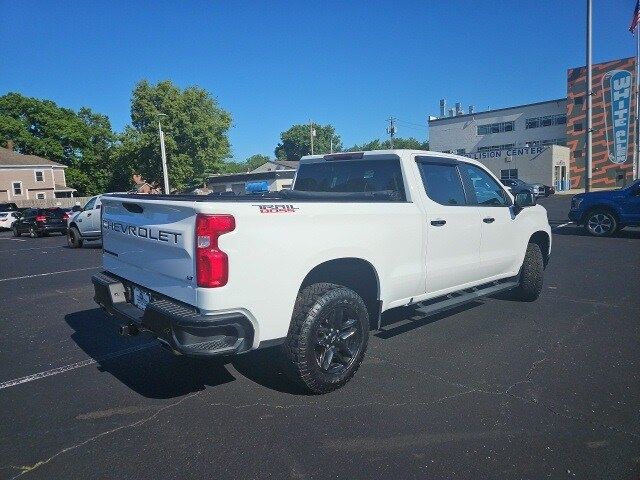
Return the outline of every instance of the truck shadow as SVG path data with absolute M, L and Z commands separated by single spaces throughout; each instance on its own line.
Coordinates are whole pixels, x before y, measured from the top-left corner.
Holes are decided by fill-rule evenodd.
M 483 304 L 483 302 L 477 300 L 447 310 L 433 315 L 426 315 L 418 311 L 419 305 L 394 308 L 383 313 L 382 317 L 381 328 L 378 332 L 374 334 L 377 338 L 388 339 L 400 335 L 440 320 Z
M 552 231 L 553 235 L 589 237 L 595 239 L 602 239 L 606 240 L 612 238 L 640 239 L 640 229 L 634 228 L 626 228 L 619 231 L 610 237 L 595 237 L 588 233 L 584 227 L 572 224 L 558 228 Z
M 286 393 L 298 395 L 306 393 L 288 378 L 280 347 L 267 348 L 251 352 L 235 357 L 225 357 L 210 359 L 201 359 L 174 355 L 161 347 L 157 341 L 147 334 L 133 337 L 122 337 L 117 334 L 117 321 L 98 308 L 67 314 L 64 319 L 73 331 L 71 338 L 85 353 L 95 360 L 100 371 L 109 373 L 129 388 L 146 398 L 163 399 L 179 397 L 210 387 L 215 387 L 234 381 L 235 377 L 228 369 L 229 364 L 249 380 L 268 388 Z

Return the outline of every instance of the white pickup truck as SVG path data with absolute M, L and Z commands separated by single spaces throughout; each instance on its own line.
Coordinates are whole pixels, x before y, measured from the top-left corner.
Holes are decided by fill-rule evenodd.
M 414 304 L 424 313 L 436 312 L 506 289 L 523 301 L 534 301 L 541 291 L 543 271 L 550 257 L 551 235 L 546 212 L 528 192 L 514 198 L 486 168 L 472 159 L 428 151 L 388 150 L 303 157 L 291 190 L 265 196 L 238 197 L 107 195 L 102 197 L 103 272 L 94 276 L 95 301 L 107 311 L 123 319 L 120 334 L 150 333 L 173 352 L 193 356 L 233 355 L 282 343 L 294 378 L 311 392 L 322 393 L 341 387 L 354 375 L 364 356 L 370 329 L 380 328 L 380 313 L 392 308 Z

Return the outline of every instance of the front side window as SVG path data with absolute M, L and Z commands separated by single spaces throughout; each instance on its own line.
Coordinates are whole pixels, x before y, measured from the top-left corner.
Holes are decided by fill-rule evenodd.
M 506 206 L 510 205 L 509 200 L 501 185 L 495 179 L 482 169 L 474 165 L 469 164 L 465 164 L 460 166 L 468 180 L 476 199 L 476 203 L 481 206 Z
M 92 210 L 94 207 L 97 197 L 93 197 L 86 203 L 83 209 L 86 210 Z
M 461 178 L 456 164 L 443 164 L 424 162 L 418 162 L 419 168 L 427 196 L 432 200 L 442 205 L 455 206 L 461 206 L 467 204 L 464 190 Z
M 300 166 L 296 177 L 295 190 L 311 192 L 356 193 L 386 193 L 395 201 L 406 201 L 403 179 L 398 158 L 392 159 L 370 160 L 335 160 L 304 164 Z

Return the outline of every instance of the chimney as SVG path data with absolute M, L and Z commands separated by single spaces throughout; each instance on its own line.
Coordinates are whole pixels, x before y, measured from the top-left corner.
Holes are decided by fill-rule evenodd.
M 474 107 L 473 105 L 469 105 L 468 109 L 468 113 L 471 114 L 475 113 L 474 112 Z
M 13 151 L 14 149 L 14 141 L 10 139 L 9 138 L 6 142 L 6 148 L 9 150 Z
M 440 98 L 440 117 L 445 117 L 446 105 L 446 101 L 443 97 L 441 100 Z

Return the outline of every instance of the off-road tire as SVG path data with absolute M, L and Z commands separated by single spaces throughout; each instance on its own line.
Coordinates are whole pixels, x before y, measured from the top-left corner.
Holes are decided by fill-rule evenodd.
M 619 224 L 615 215 L 607 209 L 593 209 L 585 215 L 584 225 L 586 230 L 590 235 L 598 237 L 607 237 L 612 235 L 619 231 Z
M 539 296 L 542 290 L 543 283 L 544 261 L 540 246 L 534 243 L 528 243 L 525 257 L 519 275 L 519 284 L 512 292 L 512 296 L 516 299 L 521 301 L 530 302 L 535 301 Z
M 20 237 L 21 235 L 21 234 L 18 230 L 16 226 L 13 226 L 11 227 L 12 231 L 14 237 Z
M 79 231 L 76 227 L 72 227 L 67 230 L 67 238 L 68 244 L 70 248 L 81 248 L 83 245 L 83 241 Z
M 290 375 L 309 393 L 318 394 L 328 393 L 345 385 L 354 375 L 362 362 L 367 346 L 369 330 L 369 316 L 365 303 L 357 293 L 350 289 L 339 285 L 327 283 L 317 283 L 304 288 L 297 297 L 288 335 L 284 345 L 285 354 L 289 364 Z M 338 373 L 324 372 L 316 357 L 316 330 L 320 324 L 334 310 L 346 306 L 353 312 L 357 321 L 355 326 L 361 336 L 357 351 L 352 357 L 345 371 Z

